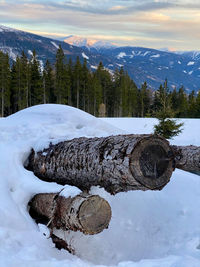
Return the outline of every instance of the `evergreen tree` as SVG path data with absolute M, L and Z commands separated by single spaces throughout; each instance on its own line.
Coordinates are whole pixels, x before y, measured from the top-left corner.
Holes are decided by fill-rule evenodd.
M 0 52 L 0 100 L 1 116 L 4 117 L 4 116 L 9 114 L 10 112 L 10 71 L 9 58 L 8 54 L 3 54 L 5 53 Z
M 81 65 L 79 57 L 77 57 L 76 62 L 74 67 L 73 76 L 73 102 L 75 107 L 79 108 L 80 104 L 80 96 L 81 86 L 81 82 L 82 76 L 81 78 L 82 72 L 82 65 Z
M 56 103 L 61 104 L 68 104 L 69 99 L 71 98 L 70 85 L 70 78 L 67 71 L 66 60 L 63 50 L 61 46 L 59 46 L 58 51 L 57 49 L 55 68 L 55 89 Z
M 14 103 L 12 103 L 12 109 L 16 111 L 23 109 L 27 107 L 28 107 L 28 60 L 24 52 L 23 51 L 21 57 L 17 57 L 15 62 L 13 64 L 11 74 L 11 84 L 12 82 L 11 91 L 11 96 L 13 102 L 14 100 Z
M 111 75 L 108 70 L 105 69 L 102 62 L 100 62 L 96 71 L 95 74 L 100 83 L 102 90 L 102 104 L 104 104 L 105 105 L 106 113 L 109 117 L 109 115 L 112 111 L 111 112 L 112 106 L 111 108 L 110 100 L 112 103 L 112 90 L 113 88 L 112 83 L 112 79 Z
M 43 88 L 41 72 L 40 67 L 39 61 L 37 59 L 36 53 L 34 49 L 32 57 L 29 64 L 30 66 L 30 87 L 29 98 L 30 104 L 31 106 L 43 103 Z
M 96 72 L 93 76 L 92 81 L 93 98 L 93 114 L 94 116 L 98 116 L 99 114 L 99 109 L 100 105 L 102 102 L 102 97 L 103 99 L 102 92 L 102 87 L 100 82 L 96 74 Z
M 195 112 L 195 116 L 196 118 L 200 118 L 200 91 L 199 91 L 196 99 Z
M 196 99 L 194 89 L 190 94 L 188 98 L 188 117 L 191 118 L 195 118 L 196 114 Z
M 164 84 L 164 86 L 160 86 L 159 90 L 160 102 L 161 106 L 160 110 L 156 113 L 156 116 L 159 121 L 158 125 L 155 125 L 154 128 L 154 134 L 157 134 L 162 136 L 168 139 L 172 138 L 172 137 L 177 135 L 182 131 L 181 127 L 183 126 L 183 123 L 179 123 L 179 125 L 175 120 L 169 119 L 173 117 L 173 112 L 171 108 L 171 105 L 168 93 L 167 79 Z
M 114 75 L 114 80 L 113 97 L 113 116 L 116 117 L 121 117 L 122 115 L 122 93 L 121 78 L 123 74 L 124 71 L 123 68 L 119 70 L 117 69 L 116 68 Z
M 178 94 L 176 88 L 173 88 L 175 89 L 171 92 L 170 93 L 169 98 L 170 96 L 171 106 L 171 107 L 174 112 L 174 114 L 177 114 L 178 112 L 178 104 L 179 106 L 178 101 Z
M 49 61 L 47 59 L 45 66 L 44 65 L 43 76 L 43 103 L 55 103 L 55 96 L 54 79 L 53 70 L 51 65 Z
M 82 66 L 81 77 L 80 86 L 81 84 L 80 89 L 81 87 L 80 94 L 80 108 L 84 110 L 85 112 L 86 110 L 86 108 L 88 100 L 89 95 L 88 94 L 89 75 L 89 71 L 87 67 L 87 61 L 88 60 L 84 59 L 84 62 Z
M 185 88 L 181 87 L 178 92 L 178 109 L 177 116 L 181 118 L 186 117 L 187 117 L 187 112 L 188 108 L 187 97 L 184 91 L 184 89 Z
M 138 108 L 140 116 L 143 117 L 148 113 L 150 112 L 150 93 L 148 89 L 147 88 L 147 84 L 145 81 L 142 85 L 141 89 L 138 92 L 138 107 L 140 108 Z

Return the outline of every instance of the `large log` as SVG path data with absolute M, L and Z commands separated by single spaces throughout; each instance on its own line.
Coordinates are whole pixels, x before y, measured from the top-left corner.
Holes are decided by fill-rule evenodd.
M 98 138 L 88 138 L 82 137 L 52 145 L 48 148 L 38 152 L 32 151 L 29 157 L 28 169 L 33 171 L 35 175 L 44 180 L 64 184 L 74 185 L 83 190 L 89 190 L 91 186 L 98 186 L 103 187 L 112 194 L 130 190 L 160 190 L 169 182 L 174 166 L 173 152 L 168 142 L 162 137 L 154 135 L 120 135 Z
M 172 146 L 173 151 L 175 156 L 175 164 L 176 168 L 177 168 L 200 175 L 200 148 L 199 146 L 195 146 L 189 145 L 191 146 Z
M 52 230 L 54 228 L 66 230 L 80 231 L 86 234 L 90 234 L 90 235 L 99 233 L 108 227 L 111 217 L 111 210 L 110 206 L 106 200 L 96 195 L 82 194 L 72 198 L 71 197 L 67 198 L 59 195 L 55 193 L 42 193 L 34 196 L 29 203 L 30 209 L 30 215 L 38 222 L 46 223 Z

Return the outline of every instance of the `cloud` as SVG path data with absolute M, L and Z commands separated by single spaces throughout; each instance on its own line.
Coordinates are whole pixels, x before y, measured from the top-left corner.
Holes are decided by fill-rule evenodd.
M 57 37 L 72 34 L 87 36 L 100 36 L 104 39 L 109 38 L 109 40 L 116 42 L 118 41 L 123 44 L 157 47 L 175 46 L 184 49 L 199 49 L 199 37 L 200 13 L 198 7 L 198 1 L 176 0 L 178 1 L 144 0 L 124 0 L 110 0 L 98 0 L 94 1 L 90 0 L 53 1 L 18 1 L 16 2 L 7 0 L 5 4 L 0 1 L 0 11 L 1 23 L 5 23 L 10 26 L 48 36 L 53 36 Z

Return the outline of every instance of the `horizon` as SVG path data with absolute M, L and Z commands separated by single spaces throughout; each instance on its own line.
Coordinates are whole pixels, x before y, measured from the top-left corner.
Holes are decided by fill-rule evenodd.
M 110 1 L 106 0 L 102 1 L 98 0 L 94 2 L 91 0 L 69 0 L 65 1 L 45 0 L 41 4 L 39 0 L 32 0 L 26 1 L 22 0 L 15 2 L 12 0 L 0 0 L 0 13 L 2 25 L 54 39 L 64 38 L 70 35 L 79 36 L 83 38 L 94 39 L 116 43 L 120 46 L 135 46 L 152 48 L 156 49 L 167 48 L 171 51 L 192 51 L 199 50 L 200 44 L 200 36 L 199 32 L 200 20 L 200 4 L 198 0 L 188 1 L 190 0 L 177 0 L 175 4 L 173 0 L 143 0 L 139 2 L 135 0 L 120 0 Z
M 107 42 L 118 47 L 136 47 L 154 49 L 160 51 L 172 53 L 181 52 L 196 52 L 200 51 L 200 49 L 196 50 L 176 50 L 168 48 L 169 47 L 158 48 L 143 46 L 136 46 L 129 44 L 122 44 L 122 45 L 119 43 L 106 40 L 102 39 L 94 38 L 95 37 L 88 38 L 84 36 L 80 36 L 71 34 L 67 36 L 60 37 L 52 35 L 47 35 L 40 33 L 41 34 L 34 32 L 36 31 L 31 31 L 19 29 L 9 26 L 0 24 L 0 28 L 1 27 L 9 28 L 14 30 L 26 32 L 32 34 L 33 34 L 47 38 L 57 41 L 68 43 L 67 41 L 64 41 L 68 38 L 72 37 L 76 37 L 81 39 L 85 39 L 88 41 L 90 41 L 91 40 L 96 42 L 101 41 Z M 77 46 L 75 45 L 73 44 L 73 46 Z M 69 44 L 71 44 L 70 41 Z

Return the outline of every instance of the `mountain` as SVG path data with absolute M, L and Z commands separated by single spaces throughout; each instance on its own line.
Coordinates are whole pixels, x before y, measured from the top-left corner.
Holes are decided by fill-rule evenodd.
M 183 55 L 187 57 L 192 59 L 193 60 L 197 61 L 200 60 L 200 51 L 175 51 L 176 54 Z
M 74 61 L 78 55 L 82 62 L 87 58 L 88 66 L 92 71 L 96 69 L 101 60 L 106 68 L 112 73 L 118 68 L 123 67 L 129 74 L 139 87 L 145 80 L 153 90 L 159 89 L 160 84 L 164 83 L 165 79 L 168 78 L 168 84 L 171 89 L 175 87 L 179 88 L 183 84 L 187 92 L 194 90 L 197 92 L 200 88 L 200 52 L 196 51 L 176 53 L 172 52 L 140 47 L 116 47 L 96 40 L 97 42 L 85 39 L 81 41 L 80 38 L 69 37 L 67 41 L 71 40 L 71 44 L 65 42 L 52 39 L 2 26 L 0 26 L 0 50 L 8 54 L 13 61 L 23 50 L 30 58 L 34 49 L 35 49 L 42 67 L 47 59 L 54 63 L 56 53 L 59 45 L 61 45 L 65 54 L 68 58 L 71 57 Z M 74 45 L 76 40 L 77 42 L 75 47 Z
M 192 90 L 198 91 L 200 88 L 200 53 L 188 52 L 181 54 L 176 54 L 172 52 L 166 52 L 148 48 L 136 47 L 119 47 L 112 49 L 105 49 L 101 52 L 102 56 L 111 57 L 115 63 L 120 67 L 122 67 L 127 70 L 130 75 L 134 80 L 136 84 L 140 84 L 145 81 L 153 88 L 158 88 L 161 83 L 167 78 L 169 86 L 173 88 L 177 87 L 178 88 L 183 85 L 188 92 Z M 111 67 L 113 67 L 111 63 Z
M 8 53 L 11 60 L 16 60 L 16 57 L 21 55 L 23 50 L 29 58 L 32 56 L 32 52 L 35 48 L 37 55 L 38 59 L 43 66 L 47 58 L 50 62 L 54 62 L 57 50 L 60 44 L 61 45 L 66 56 L 71 57 L 74 61 L 79 55 L 81 62 L 86 58 L 88 62 L 90 69 L 94 65 L 95 67 L 99 63 L 103 56 L 90 53 L 91 52 L 80 47 L 73 46 L 61 41 L 56 40 L 44 37 L 30 33 L 10 28 L 0 25 L 0 50 L 4 52 L 4 53 Z M 106 65 L 109 61 L 105 59 L 104 61 Z
M 64 42 L 69 43 L 67 44 L 73 45 L 79 47 L 88 47 L 86 48 L 91 49 L 93 48 L 99 50 L 99 49 L 108 48 L 113 48 L 117 46 L 113 43 L 105 41 L 93 39 L 89 39 L 77 36 L 71 35 L 64 39 Z

